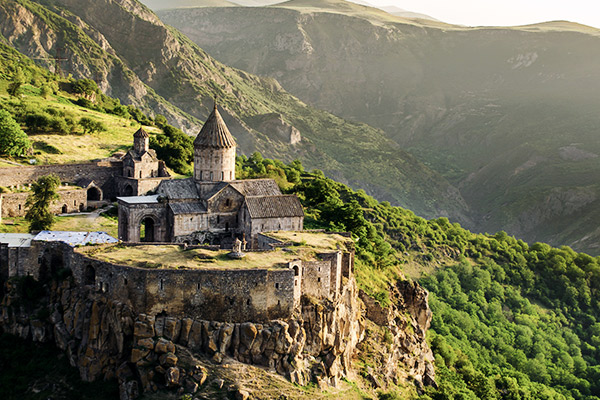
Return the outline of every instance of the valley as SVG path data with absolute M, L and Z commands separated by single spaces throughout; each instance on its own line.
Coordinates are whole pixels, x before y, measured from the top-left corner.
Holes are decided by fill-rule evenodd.
M 445 178 L 460 192 L 469 210 L 470 220 L 462 223 L 476 231 L 491 232 L 503 230 L 529 241 L 540 240 L 598 254 L 598 233 L 593 223 L 600 211 L 600 162 L 597 136 L 600 119 L 596 111 L 600 103 L 598 67 L 600 63 L 599 31 L 593 28 L 562 21 L 512 28 L 465 28 L 432 21 L 403 18 L 339 0 L 316 2 L 296 0 L 261 8 L 220 7 L 158 11 L 161 20 L 176 27 L 220 61 L 259 75 L 276 78 L 284 88 L 308 103 L 353 121 L 360 121 L 383 130 L 386 136 Z

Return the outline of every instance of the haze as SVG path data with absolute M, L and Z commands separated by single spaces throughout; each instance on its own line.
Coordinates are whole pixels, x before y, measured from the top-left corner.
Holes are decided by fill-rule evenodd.
M 472 26 L 507 26 L 522 25 L 557 20 L 566 20 L 600 28 L 600 2 L 593 0 L 573 0 L 569 1 L 559 0 L 426 0 L 368 0 L 364 1 L 356 0 L 356 3 L 369 3 L 376 6 L 383 6 L 392 5 L 413 12 L 423 13 L 448 23 Z

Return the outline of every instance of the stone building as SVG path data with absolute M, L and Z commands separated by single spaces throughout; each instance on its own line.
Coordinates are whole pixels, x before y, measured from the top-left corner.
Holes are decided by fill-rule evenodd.
M 192 178 L 163 180 L 158 186 L 154 195 L 119 197 L 119 239 L 126 242 L 171 242 L 195 244 L 206 242 L 230 247 L 234 239 L 246 237 L 252 248 L 256 246 L 256 239 L 259 232 L 282 230 L 302 230 L 304 213 L 297 196 L 282 194 L 274 180 L 264 179 L 235 181 L 235 168 L 236 143 L 215 106 L 194 142 L 194 173 Z
M 5 218 L 20 217 L 25 215 L 26 211 L 25 203 L 29 193 L 29 186 L 39 178 L 51 174 L 56 174 L 61 180 L 62 184 L 58 191 L 59 199 L 51 205 L 51 213 L 72 213 L 86 210 L 89 205 L 98 204 L 93 202 L 115 199 L 118 195 L 131 196 L 143 195 L 154 191 L 163 180 L 171 178 L 163 161 L 158 160 L 155 151 L 149 148 L 149 135 L 141 128 L 133 135 L 134 141 L 133 148 L 122 157 L 113 157 L 88 163 L 30 166 L 18 166 L 6 168 L 0 168 L 0 185 L 9 191 L 0 195 L 1 216 Z

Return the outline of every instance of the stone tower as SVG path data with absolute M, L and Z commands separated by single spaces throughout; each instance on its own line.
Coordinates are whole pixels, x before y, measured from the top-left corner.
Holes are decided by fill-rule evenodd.
M 194 141 L 194 179 L 197 181 L 231 181 L 235 180 L 235 169 L 236 143 L 234 139 L 218 111 L 216 101 L 214 108 L 201 130 Z
M 136 153 L 140 155 L 149 150 L 149 134 L 141 128 L 134 133 L 134 143 L 133 148 Z

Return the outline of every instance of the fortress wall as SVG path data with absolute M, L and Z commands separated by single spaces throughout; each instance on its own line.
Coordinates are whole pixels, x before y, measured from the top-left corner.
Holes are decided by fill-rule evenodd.
M 50 212 L 56 214 L 63 213 L 63 206 L 66 205 L 68 213 L 78 212 L 87 208 L 87 189 L 73 189 L 69 190 L 60 190 L 56 192 L 61 197 L 50 205 Z M 28 197 L 31 192 L 20 192 L 18 193 L 6 193 L 2 194 L 2 218 L 11 217 L 20 217 L 26 215 L 26 209 L 25 204 Z
M 318 299 L 330 297 L 330 277 L 332 265 L 330 261 L 303 261 L 303 268 L 302 293 L 308 295 L 318 298 Z
M 331 263 L 330 270 L 330 297 L 335 298 L 339 295 L 341 287 L 342 267 L 342 263 L 343 255 L 341 251 L 336 252 L 328 253 L 317 254 L 323 260 L 329 261 Z
M 120 176 L 122 171 L 122 161 L 99 161 L 90 163 L 51 165 L 29 166 L 0 168 L 0 186 L 8 187 L 32 183 L 42 176 L 53 174 L 58 175 L 63 182 L 76 183 L 79 179 L 86 178 L 94 180 L 104 193 L 104 198 L 108 199 L 115 196 L 112 179 L 115 176 Z
M 165 312 L 169 315 L 225 322 L 258 322 L 291 317 L 294 307 L 294 273 L 293 269 L 259 270 L 190 270 L 146 269 L 117 265 L 93 259 L 79 253 L 74 253 L 70 265 L 74 278 L 79 285 L 93 284 L 97 291 L 104 293 L 111 299 L 132 305 L 136 313 L 155 315 Z M 91 268 L 94 272 L 92 281 L 89 278 Z

